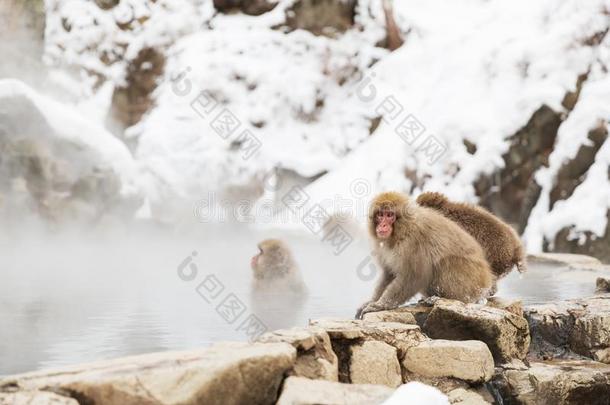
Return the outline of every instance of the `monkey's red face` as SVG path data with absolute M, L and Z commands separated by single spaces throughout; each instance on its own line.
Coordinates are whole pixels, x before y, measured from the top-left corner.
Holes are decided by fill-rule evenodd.
M 393 230 L 393 225 L 396 220 L 396 216 L 394 211 L 389 209 L 382 209 L 377 212 L 375 216 L 376 232 L 377 238 L 384 240 L 389 238 L 392 234 Z
M 251 268 L 254 270 L 256 270 L 258 266 L 258 262 L 259 258 L 262 254 L 263 253 L 261 248 L 259 246 L 259 253 L 251 258 Z

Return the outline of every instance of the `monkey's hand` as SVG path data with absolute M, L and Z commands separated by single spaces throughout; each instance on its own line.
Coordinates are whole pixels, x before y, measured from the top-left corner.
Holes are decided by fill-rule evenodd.
M 362 312 L 365 307 L 373 301 L 367 301 L 358 308 L 355 317 L 355 319 L 362 319 L 363 314 Z
M 376 312 L 380 311 L 394 308 L 393 306 L 387 305 L 382 302 L 378 301 L 374 301 L 376 302 L 370 302 L 365 305 L 364 306 L 360 312 L 360 317 L 357 319 L 362 319 L 365 314 L 371 312 Z
M 418 303 L 418 304 L 426 306 L 434 306 L 435 304 L 441 297 L 433 295 L 433 296 L 426 297 L 421 299 Z

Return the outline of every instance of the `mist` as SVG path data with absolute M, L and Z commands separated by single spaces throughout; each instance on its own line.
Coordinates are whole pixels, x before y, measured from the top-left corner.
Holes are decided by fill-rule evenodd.
M 4 374 L 146 352 L 200 347 L 219 341 L 241 341 L 249 339 L 245 332 L 235 330 L 248 314 L 255 313 L 269 330 L 307 324 L 307 319 L 326 316 L 352 317 L 356 307 L 369 293 L 373 281 L 363 281 L 357 274 L 357 267 L 367 254 L 366 243 L 355 243 L 350 255 L 335 256 L 330 248 L 318 239 L 304 235 L 282 236 L 292 248 L 309 290 L 307 299 L 300 304 L 278 298 L 257 306 L 250 299 L 250 257 L 257 253 L 256 243 L 264 238 L 278 236 L 277 232 L 255 231 L 246 226 L 203 224 L 200 229 L 180 233 L 154 225 L 142 224 L 128 227 L 89 231 L 79 228 L 46 231 L 38 227 L 22 228 L 2 236 L 0 247 L 0 266 L 3 276 L 0 285 L 0 351 L 3 359 L 0 374 Z M 220 300 L 233 293 L 247 308 L 243 316 L 229 324 L 216 310 Z M 208 303 L 197 291 L 198 286 L 209 274 L 216 277 L 225 286 L 218 299 Z M 191 282 L 180 279 L 178 266 L 193 253 L 198 275 Z
M 239 326 L 251 313 L 261 320 L 267 331 L 307 324 L 308 320 L 323 317 L 352 318 L 357 307 L 372 293 L 377 271 L 370 256 L 366 238 L 357 238 L 341 255 L 335 255 L 329 245 L 313 235 L 256 229 L 246 224 L 202 224 L 197 228 L 182 231 L 149 223 L 135 223 L 129 226 L 89 229 L 65 226 L 51 229 L 32 225 L 14 228 L 0 236 L 0 267 L 2 271 L 0 296 L 0 353 L 3 359 L 0 375 L 148 352 L 200 347 L 221 341 L 244 341 L 250 338 Z M 303 300 L 288 299 L 282 294 L 268 296 L 266 302 L 252 302 L 250 291 L 251 275 L 250 258 L 257 253 L 256 242 L 269 237 L 281 237 L 290 245 L 309 291 Z M 572 298 L 593 293 L 597 272 L 537 264 L 524 277 L 514 272 L 499 283 L 499 297 L 522 299 L 525 304 Z M 240 317 L 230 323 L 217 311 L 218 305 L 232 293 L 246 308 Z M 210 275 L 220 282 L 223 288 L 215 299 L 206 302 L 199 285 Z M 179 275 L 193 271 L 179 271 L 185 262 L 196 265 L 193 280 L 185 280 Z

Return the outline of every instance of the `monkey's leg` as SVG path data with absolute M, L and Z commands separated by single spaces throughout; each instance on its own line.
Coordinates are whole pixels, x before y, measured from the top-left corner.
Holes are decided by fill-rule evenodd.
M 438 264 L 434 272 L 434 278 L 433 285 L 438 295 L 445 298 L 458 300 L 467 303 L 472 303 L 477 302 L 480 298 L 488 296 L 489 291 L 492 286 L 493 277 L 486 261 L 473 258 L 457 256 L 451 256 L 442 259 Z
M 375 288 L 372 298 L 361 305 L 357 310 L 355 317 L 355 319 L 361 319 L 363 314 L 362 311 L 364 307 L 371 303 L 376 301 L 380 298 L 387 287 L 394 278 L 394 275 L 390 272 L 386 270 L 382 270 L 381 276 Z

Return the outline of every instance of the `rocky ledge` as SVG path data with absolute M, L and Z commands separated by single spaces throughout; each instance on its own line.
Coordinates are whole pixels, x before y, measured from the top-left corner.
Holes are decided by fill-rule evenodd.
M 0 379 L 0 404 L 56 404 L 60 405 L 137 404 L 283 404 L 380 404 L 402 389 L 396 389 L 404 383 L 419 382 L 436 388 L 446 395 L 445 404 L 610 404 L 610 293 L 602 293 L 588 298 L 522 307 L 521 302 L 494 298 L 484 305 L 440 299 L 432 306 L 414 305 L 365 315 L 364 320 L 326 319 L 311 320 L 308 326 L 265 333 L 254 343 L 223 343 L 201 350 L 142 355 L 54 370 L 17 375 Z

